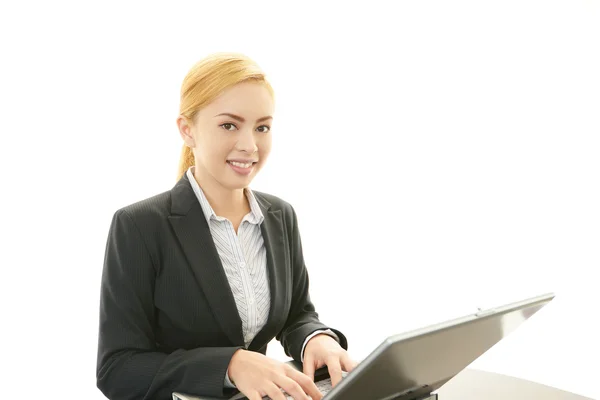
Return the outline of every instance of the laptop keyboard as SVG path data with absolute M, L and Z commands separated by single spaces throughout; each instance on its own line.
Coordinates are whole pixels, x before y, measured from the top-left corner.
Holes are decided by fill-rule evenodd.
M 331 378 L 327 378 L 314 383 L 323 395 L 327 394 L 332 389 Z M 292 396 L 283 391 L 283 393 L 286 397 L 285 396 L 286 400 L 293 400 Z M 342 371 L 342 378 L 345 378 L 347 376 L 348 372 L 344 371 Z M 269 396 L 265 396 L 262 400 L 272 400 Z

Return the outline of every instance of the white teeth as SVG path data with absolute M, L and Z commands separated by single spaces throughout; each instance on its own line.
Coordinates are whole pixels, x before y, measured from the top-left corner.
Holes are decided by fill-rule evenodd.
M 228 161 L 233 165 L 242 168 L 248 168 L 253 164 L 251 163 L 241 163 L 233 161 Z

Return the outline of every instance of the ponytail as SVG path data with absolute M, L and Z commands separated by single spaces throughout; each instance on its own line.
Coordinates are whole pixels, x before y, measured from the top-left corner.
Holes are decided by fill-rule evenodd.
M 190 167 L 195 165 L 195 158 L 191 148 L 184 144 L 181 153 L 180 161 L 178 170 L 177 181 L 181 179 L 186 172 Z

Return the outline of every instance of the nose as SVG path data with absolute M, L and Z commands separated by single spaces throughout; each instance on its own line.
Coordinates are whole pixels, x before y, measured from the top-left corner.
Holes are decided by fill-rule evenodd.
M 236 148 L 239 151 L 243 151 L 252 154 L 258 150 L 256 141 L 253 130 L 249 129 L 245 129 L 240 132 L 237 143 Z

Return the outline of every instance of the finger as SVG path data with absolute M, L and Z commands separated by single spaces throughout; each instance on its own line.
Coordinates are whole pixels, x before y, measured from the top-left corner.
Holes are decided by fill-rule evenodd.
M 243 393 L 248 399 L 249 400 L 262 400 L 262 396 L 256 391 L 251 391 L 253 392 Z
M 327 361 L 327 365 L 330 377 L 331 377 L 332 387 L 334 387 L 341 381 L 342 377 L 342 369 L 340 363 L 340 359 L 336 357 L 332 357 Z
M 310 396 L 314 400 L 319 400 L 324 396 L 319 390 L 313 380 L 306 375 L 295 370 L 290 373 L 290 378 L 294 379 L 302 388 L 306 394 Z
M 351 359 L 349 355 L 347 353 L 342 357 L 342 361 L 341 363 L 344 370 L 348 372 L 351 372 L 358 364 L 355 360 Z
M 286 391 L 290 395 L 296 400 L 309 400 L 308 396 L 301 386 L 294 380 L 286 376 L 282 376 L 275 383 Z
M 273 382 L 268 382 L 265 386 L 264 391 L 268 397 L 269 397 L 273 400 L 286 400 L 286 396 L 283 393 L 278 385 Z M 262 397 L 259 399 L 258 400 L 262 400 Z M 303 397 L 302 400 L 304 400 Z
M 303 369 L 304 374 L 308 376 L 311 380 L 312 381 L 314 381 L 315 365 L 314 360 L 312 357 L 308 356 L 304 358 Z

